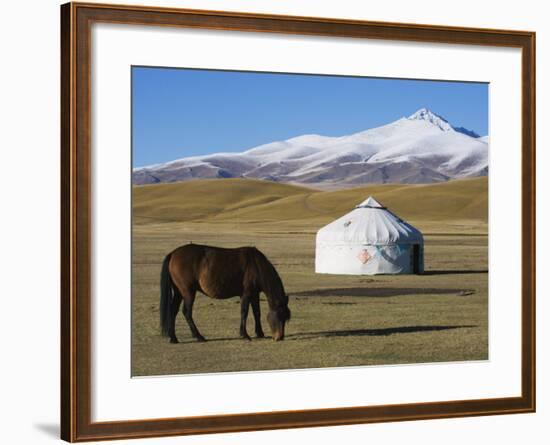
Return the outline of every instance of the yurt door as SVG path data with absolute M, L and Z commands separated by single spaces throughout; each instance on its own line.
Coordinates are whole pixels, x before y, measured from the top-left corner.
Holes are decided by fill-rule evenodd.
M 413 247 L 413 273 L 415 274 L 419 274 L 420 272 L 420 245 L 418 244 L 414 244 Z

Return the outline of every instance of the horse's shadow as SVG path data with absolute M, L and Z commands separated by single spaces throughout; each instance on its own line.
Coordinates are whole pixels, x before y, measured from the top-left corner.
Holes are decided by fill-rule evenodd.
M 259 338 L 252 336 L 250 340 L 246 340 L 239 336 L 229 337 L 207 337 L 204 343 L 225 342 L 232 341 L 236 341 L 241 342 L 246 345 L 249 341 L 255 342 L 259 341 L 272 340 L 270 335 L 267 333 L 265 337 Z M 192 344 L 201 344 L 195 339 L 189 339 L 181 340 L 177 343 L 181 345 Z
M 288 340 L 304 340 L 318 338 L 345 337 L 358 336 L 356 337 L 367 336 L 388 336 L 398 334 L 403 334 L 425 332 L 444 331 L 448 330 L 474 328 L 479 327 L 474 325 L 435 325 L 431 326 L 406 326 L 385 328 L 371 329 L 338 330 L 307 332 L 290 334 L 285 337 Z
M 321 338 L 346 337 L 353 337 L 372 336 L 376 337 L 387 336 L 398 334 L 404 334 L 426 332 L 445 331 L 449 330 L 475 328 L 479 326 L 473 325 L 430 325 L 426 326 L 405 326 L 385 328 L 369 329 L 337 330 L 292 333 L 285 336 L 285 341 L 307 340 Z M 207 342 L 236 341 L 248 343 L 240 337 L 219 337 L 217 338 L 208 338 Z M 252 342 L 260 340 L 264 341 L 271 340 L 271 336 L 267 335 L 263 338 L 252 338 Z M 180 344 L 198 343 L 194 339 L 192 340 L 180 341 Z

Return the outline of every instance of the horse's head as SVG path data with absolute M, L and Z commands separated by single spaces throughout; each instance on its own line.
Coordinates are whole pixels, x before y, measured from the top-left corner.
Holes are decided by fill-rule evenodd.
M 271 330 L 273 339 L 276 341 L 283 340 L 284 336 L 285 323 L 290 320 L 291 316 L 290 310 L 287 304 L 285 304 L 269 310 L 267 317 Z M 288 295 L 285 301 L 288 302 Z

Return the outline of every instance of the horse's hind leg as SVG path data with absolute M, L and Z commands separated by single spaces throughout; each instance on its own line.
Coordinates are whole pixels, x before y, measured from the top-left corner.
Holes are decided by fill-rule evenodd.
M 200 333 L 192 317 L 193 307 L 195 299 L 195 291 L 188 290 L 187 292 L 183 294 L 183 303 L 184 301 L 183 310 L 183 314 L 190 328 L 193 337 L 202 342 L 207 341 Z
M 174 294 L 173 299 L 171 305 L 171 311 L 170 315 L 171 317 L 170 321 L 170 325 L 168 333 L 170 339 L 170 343 L 179 343 L 175 333 L 175 322 L 176 318 L 182 299 L 181 295 L 177 289 L 174 289 Z
M 261 318 L 260 307 L 259 294 L 255 294 L 251 299 L 251 304 L 255 322 L 255 329 L 256 337 L 261 338 L 265 337 L 261 324 Z

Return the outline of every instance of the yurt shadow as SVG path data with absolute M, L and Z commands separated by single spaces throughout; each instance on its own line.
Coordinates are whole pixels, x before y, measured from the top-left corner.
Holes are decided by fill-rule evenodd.
M 350 288 L 336 288 L 318 289 L 291 293 L 291 297 L 355 297 L 378 298 L 382 298 L 415 295 L 450 295 L 463 296 L 475 292 L 471 289 L 449 288 L 386 288 L 364 287 L 352 287 Z
M 487 274 L 489 270 L 485 269 L 480 269 L 482 270 L 433 270 L 425 271 L 424 270 L 423 275 L 454 275 L 475 274 Z
M 305 340 L 319 338 L 366 336 L 388 336 L 398 334 L 405 334 L 426 332 L 443 331 L 461 329 L 477 328 L 479 326 L 473 325 L 430 325 L 426 326 L 405 326 L 384 328 L 362 329 L 336 330 L 311 332 L 295 333 L 286 336 L 286 340 Z

